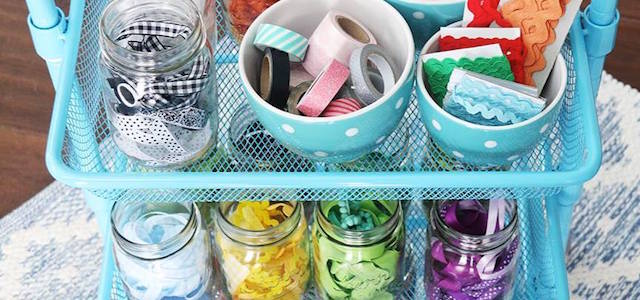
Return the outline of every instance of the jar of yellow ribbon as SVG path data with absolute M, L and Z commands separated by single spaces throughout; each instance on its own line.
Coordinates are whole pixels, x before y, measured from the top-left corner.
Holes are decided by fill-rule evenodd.
M 244 201 L 221 203 L 216 210 L 216 246 L 220 265 L 225 276 L 227 291 L 233 299 L 300 299 L 305 292 L 310 274 L 307 222 L 304 216 L 303 206 L 293 201 Z

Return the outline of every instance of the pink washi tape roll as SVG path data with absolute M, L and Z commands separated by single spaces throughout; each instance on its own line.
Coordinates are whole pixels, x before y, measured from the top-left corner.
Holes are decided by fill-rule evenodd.
M 297 105 L 297 109 L 306 116 L 317 117 L 321 114 L 333 99 L 345 83 L 349 77 L 349 69 L 343 64 L 334 59 L 321 71 L 308 90 Z
M 334 58 L 344 65 L 348 65 L 351 54 L 355 49 L 360 48 L 367 44 L 375 44 L 377 43 L 372 33 L 363 25 L 354 18 L 343 12 L 334 10 L 330 10 L 315 30 L 311 36 L 305 59 L 303 65 L 309 74 L 317 76 L 324 67 Z
M 342 98 L 331 101 L 324 111 L 322 112 L 321 117 L 332 117 L 347 114 L 361 109 L 361 105 L 357 100 L 350 98 Z

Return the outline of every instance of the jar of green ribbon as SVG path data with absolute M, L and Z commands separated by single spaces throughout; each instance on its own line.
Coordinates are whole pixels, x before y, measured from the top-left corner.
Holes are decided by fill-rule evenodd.
M 362 201 L 330 201 L 322 202 L 316 207 L 312 235 L 316 289 L 319 297 L 325 299 L 394 299 L 402 289 L 403 277 L 405 273 L 404 254 L 405 237 L 402 207 L 398 201 L 374 200 Z

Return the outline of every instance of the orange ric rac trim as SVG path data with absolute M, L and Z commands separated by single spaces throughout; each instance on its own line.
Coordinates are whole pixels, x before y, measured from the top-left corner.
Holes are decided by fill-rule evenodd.
M 555 29 L 560 19 L 564 14 L 566 5 L 571 0 L 511 0 L 502 6 L 501 11 L 504 18 L 513 25 L 519 25 L 522 31 L 522 37 L 526 52 L 524 67 L 525 84 L 534 85 L 533 74 L 544 69 L 547 63 L 544 56 L 544 52 L 547 46 L 555 42 L 556 38 Z

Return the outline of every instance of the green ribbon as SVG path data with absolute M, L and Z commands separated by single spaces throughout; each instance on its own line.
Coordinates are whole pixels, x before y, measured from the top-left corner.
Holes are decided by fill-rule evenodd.
M 388 286 L 395 280 L 397 269 L 401 254 L 400 250 L 396 250 L 399 240 L 405 235 L 402 225 L 394 229 L 393 235 L 388 239 L 369 246 L 350 246 L 335 242 L 322 233 L 317 222 L 314 226 L 313 240 L 317 252 L 314 258 L 316 266 L 316 277 L 320 287 L 330 299 L 351 299 L 355 300 L 374 299 L 393 299 L 393 295 L 387 291 Z M 345 221 L 341 213 L 335 213 L 342 208 L 343 213 L 347 209 L 347 217 L 364 212 L 371 215 L 373 224 L 378 227 L 389 220 L 400 204 L 396 201 L 380 201 L 366 200 L 364 201 L 334 201 L 326 202 L 321 205 L 321 211 L 334 225 L 343 227 Z
M 504 56 L 498 56 L 489 58 L 477 58 L 472 60 L 467 58 L 456 60 L 449 58 L 443 60 L 439 60 L 434 58 L 429 59 L 422 64 L 426 75 L 428 87 L 433 98 L 439 106 L 442 106 L 443 100 L 447 92 L 447 87 L 451 74 L 455 67 L 505 80 L 514 81 L 514 76 L 508 59 Z

